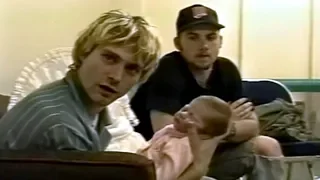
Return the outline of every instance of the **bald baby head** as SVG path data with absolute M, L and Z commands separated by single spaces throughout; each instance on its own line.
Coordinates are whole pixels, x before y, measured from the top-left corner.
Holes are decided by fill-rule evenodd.
M 218 136 L 224 134 L 227 130 L 229 122 L 231 118 L 232 112 L 230 108 L 228 103 L 227 103 L 221 99 L 214 96 L 201 96 L 191 101 L 190 106 L 190 112 L 201 122 L 196 123 L 200 125 L 199 126 L 198 130 L 200 134 L 205 134 L 213 136 Z

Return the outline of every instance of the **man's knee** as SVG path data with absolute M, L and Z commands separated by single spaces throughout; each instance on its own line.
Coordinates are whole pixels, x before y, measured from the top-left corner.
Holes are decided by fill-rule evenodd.
M 254 145 L 254 149 L 255 153 L 259 155 L 266 156 L 276 157 L 283 156 L 280 144 L 276 139 L 266 136 L 258 136 L 254 138 L 253 137 L 252 141 Z
M 253 145 L 251 141 L 248 141 L 243 143 L 237 144 L 229 143 L 220 145 L 217 150 L 213 157 L 212 161 L 209 167 L 209 170 L 207 176 L 213 177 L 220 180 L 232 180 L 240 178 L 244 175 L 252 172 L 255 162 L 255 158 L 253 150 Z

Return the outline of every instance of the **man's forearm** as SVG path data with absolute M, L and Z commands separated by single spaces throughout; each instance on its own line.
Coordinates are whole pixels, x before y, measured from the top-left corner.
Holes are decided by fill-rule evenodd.
M 150 114 L 151 122 L 153 130 L 153 132 L 157 132 L 159 130 L 163 128 L 167 125 L 169 125 L 173 123 L 173 116 L 169 114 L 154 110 L 152 110 Z
M 242 142 L 250 139 L 258 135 L 259 131 L 258 127 L 258 123 L 252 120 L 243 120 L 235 122 L 235 129 L 236 134 L 228 139 L 229 142 Z
M 257 118 L 255 114 L 254 113 L 250 119 L 236 120 L 234 122 L 235 130 L 235 134 L 234 136 L 229 138 L 228 141 L 231 142 L 242 142 L 250 139 L 258 135 L 259 133 L 259 124 Z

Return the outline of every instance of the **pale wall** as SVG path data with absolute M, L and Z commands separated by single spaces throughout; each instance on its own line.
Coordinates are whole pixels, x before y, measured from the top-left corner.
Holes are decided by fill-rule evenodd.
M 244 0 L 243 10 L 244 14 L 243 23 L 243 57 L 242 55 L 243 63 L 242 68 L 244 77 L 270 77 L 303 78 L 307 78 L 309 72 L 308 68 L 309 42 L 309 1 L 305 0 Z
M 146 16 L 151 22 L 157 26 L 162 37 L 164 53 L 174 49 L 172 41 L 175 34 L 175 21 L 179 9 L 194 3 L 202 3 L 218 11 L 221 23 L 227 27 L 221 32 L 224 36 L 224 42 L 221 54 L 233 60 L 240 68 L 245 78 L 297 78 L 320 77 L 320 51 L 316 51 L 320 44 L 320 1 L 313 0 L 315 13 L 311 14 L 310 0 L 242 0 L 176 0 L 172 1 L 166 0 L 157 1 L 143 0 L 59 0 L 55 1 L 43 0 L 26 1 L 22 0 L 0 0 L 0 71 L 2 75 L 0 79 L 0 93 L 8 94 L 12 91 L 13 83 L 23 66 L 29 61 L 43 54 L 50 49 L 63 46 L 71 46 L 79 31 L 100 14 L 111 9 L 122 9 L 134 14 Z M 312 15 L 314 19 L 310 22 Z
M 314 24 L 313 33 L 314 31 L 313 45 L 314 49 L 313 50 L 313 67 L 312 65 L 313 72 L 313 76 L 316 77 L 320 78 L 320 1 L 318 0 L 314 0 L 314 9 L 313 7 L 314 14 L 313 12 L 314 18 Z
M 47 50 L 58 47 L 65 46 L 72 46 L 73 42 L 78 34 L 82 29 L 102 12 L 109 9 L 109 4 L 108 0 L 59 0 L 55 1 L 49 0 L 34 0 L 30 1 L 22 0 L 0 0 L 0 70 L 1 74 L 0 79 L 0 94 L 9 94 L 12 90 L 14 82 L 20 71 L 27 62 L 32 60 L 39 56 L 42 56 Z

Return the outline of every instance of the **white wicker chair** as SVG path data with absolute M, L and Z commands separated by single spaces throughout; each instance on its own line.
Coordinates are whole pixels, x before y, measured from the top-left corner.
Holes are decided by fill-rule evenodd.
M 16 79 L 13 92 L 11 94 L 8 109 L 11 109 L 17 102 L 30 93 L 34 90 L 45 84 L 52 82 L 59 79 L 63 78 L 68 69 L 69 64 L 71 64 L 72 60 L 70 55 L 72 50 L 69 46 L 65 48 L 59 48 L 48 51 L 43 57 L 37 58 L 33 61 L 29 62 L 23 69 L 20 74 L 18 78 Z

